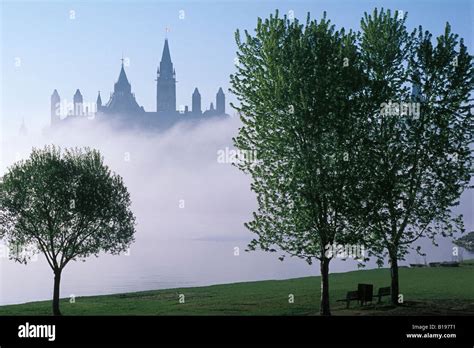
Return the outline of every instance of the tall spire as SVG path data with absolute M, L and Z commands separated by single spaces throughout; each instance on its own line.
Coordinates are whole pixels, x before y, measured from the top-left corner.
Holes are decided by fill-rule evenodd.
M 169 46 L 168 39 L 165 39 L 162 55 L 159 68 L 157 72 L 157 111 L 160 112 L 164 111 L 167 112 L 176 112 L 176 85 L 175 72 L 171 58 Z
M 171 65 L 171 59 L 169 47 L 168 43 L 168 39 L 166 37 L 162 54 L 161 63 L 170 63 Z

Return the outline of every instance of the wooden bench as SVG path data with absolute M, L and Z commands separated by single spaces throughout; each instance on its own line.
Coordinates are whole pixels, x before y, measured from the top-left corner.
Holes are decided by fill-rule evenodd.
M 337 300 L 337 302 L 346 302 L 346 308 L 349 308 L 350 302 L 353 301 L 359 301 L 360 299 L 358 290 L 354 291 L 348 291 L 346 295 L 346 298 L 344 299 Z
M 382 287 L 378 289 L 378 291 L 377 295 L 374 296 L 379 298 L 377 303 L 381 303 L 381 300 L 383 296 L 390 296 L 391 294 L 391 288 L 389 287 Z
M 339 302 L 346 302 L 346 308 L 349 308 L 351 300 L 352 301 L 357 301 L 362 306 L 368 302 L 372 302 L 373 296 L 373 285 L 371 284 L 358 284 L 358 290 L 354 291 L 350 291 L 346 293 L 346 298 L 344 299 L 336 300 Z

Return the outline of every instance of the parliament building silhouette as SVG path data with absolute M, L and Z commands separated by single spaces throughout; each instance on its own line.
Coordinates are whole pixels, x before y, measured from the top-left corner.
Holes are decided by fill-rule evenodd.
M 165 129 L 170 127 L 179 122 L 186 120 L 201 120 L 221 116 L 228 116 L 225 111 L 225 95 L 221 87 L 218 91 L 216 97 L 216 104 L 211 103 L 209 108 L 203 112 L 201 106 L 201 95 L 196 87 L 192 95 L 192 106 L 190 111 L 187 105 L 177 110 L 176 105 L 176 73 L 171 58 L 168 39 L 165 40 L 161 61 L 157 71 L 156 102 L 156 112 L 147 112 L 137 102 L 134 94 L 131 90 L 131 85 L 125 72 L 123 61 L 117 82 L 114 85 L 114 90 L 106 104 L 102 103 L 100 91 L 96 102 L 91 105 L 83 102 L 83 97 L 79 89 L 74 93 L 72 108 L 67 108 L 65 113 L 58 91 L 55 89 L 51 97 L 51 126 L 56 127 L 66 123 L 71 120 L 92 120 L 109 122 L 123 126 L 130 126 Z

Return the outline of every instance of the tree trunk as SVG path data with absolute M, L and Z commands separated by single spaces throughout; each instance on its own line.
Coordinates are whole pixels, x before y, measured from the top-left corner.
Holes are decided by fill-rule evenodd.
M 396 253 L 390 253 L 390 257 L 391 283 L 391 303 L 396 306 L 399 305 L 398 299 L 399 293 L 399 282 L 398 265 L 398 261 L 396 255 Z
M 59 307 L 60 289 L 61 270 L 54 270 L 54 282 L 53 303 L 53 315 L 58 316 L 62 315 L 61 314 Z
M 320 311 L 320 315 L 327 316 L 331 315 L 330 311 L 329 294 L 329 265 L 330 259 L 326 258 L 322 258 L 320 262 L 321 276 L 321 298 Z

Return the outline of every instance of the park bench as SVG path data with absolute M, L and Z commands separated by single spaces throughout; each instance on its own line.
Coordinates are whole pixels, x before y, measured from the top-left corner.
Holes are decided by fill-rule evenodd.
M 378 298 L 378 299 L 377 303 L 381 303 L 381 300 L 383 296 L 390 296 L 391 292 L 391 288 L 389 287 L 382 287 L 378 289 L 378 291 L 377 295 L 374 296 Z
M 350 291 L 346 293 L 346 298 L 344 299 L 336 300 L 339 302 L 346 302 L 346 308 L 349 308 L 350 302 L 353 301 L 357 301 L 361 304 L 359 305 L 363 305 L 367 302 L 372 302 L 373 292 L 373 285 L 371 284 L 358 284 L 358 290 L 354 291 Z
M 346 308 L 349 308 L 350 302 L 353 301 L 359 301 L 359 291 L 355 290 L 357 291 L 348 291 L 346 295 L 346 298 L 344 299 L 337 300 L 337 302 L 346 302 Z

